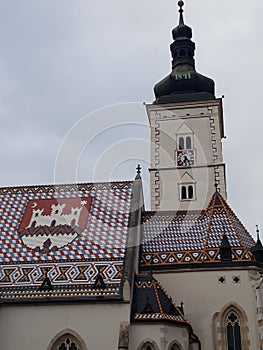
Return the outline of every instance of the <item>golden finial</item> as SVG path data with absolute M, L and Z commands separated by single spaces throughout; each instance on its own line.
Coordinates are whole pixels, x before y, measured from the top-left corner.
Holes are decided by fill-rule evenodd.
M 180 0 L 178 1 L 178 5 L 180 8 L 181 11 L 184 5 L 184 1 Z

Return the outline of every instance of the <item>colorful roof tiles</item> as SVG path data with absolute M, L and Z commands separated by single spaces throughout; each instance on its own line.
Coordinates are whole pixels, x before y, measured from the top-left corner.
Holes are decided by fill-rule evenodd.
M 226 234 L 232 250 L 232 262 L 248 262 L 252 260 L 251 248 L 256 244 L 253 239 L 229 206 L 220 194 L 216 192 L 213 196 L 206 210 L 200 213 L 196 212 L 149 212 L 145 214 L 143 228 L 144 233 L 142 249 L 142 267 L 159 266 L 179 266 L 191 264 L 199 264 L 220 262 L 220 247 L 224 234 Z
M 133 321 L 167 321 L 182 325 L 191 326 L 185 317 L 181 308 L 176 306 L 175 304 L 164 289 L 160 282 L 159 282 L 154 278 L 150 275 L 141 275 L 136 276 L 133 301 L 132 317 Z
M 77 289 L 81 289 L 80 295 L 94 295 L 93 285 L 99 272 L 104 280 L 106 287 L 103 291 L 103 295 L 111 295 L 110 289 L 112 288 L 120 294 L 123 267 L 125 256 L 133 181 L 110 183 L 16 187 L 0 189 L 0 263 L 0 278 L 1 298 L 9 301 L 18 298 L 33 298 L 46 293 L 58 295 L 62 287 L 65 294 L 74 294 Z M 53 291 L 39 290 L 46 274 L 54 287 Z

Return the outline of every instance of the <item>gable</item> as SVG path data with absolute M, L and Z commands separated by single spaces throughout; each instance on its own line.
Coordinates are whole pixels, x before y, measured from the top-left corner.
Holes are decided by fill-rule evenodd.
M 196 182 L 195 181 L 191 175 L 187 172 L 185 172 L 179 181 L 179 184 L 184 184 L 188 183 L 192 184 Z
M 192 134 L 194 133 L 192 129 L 185 123 L 184 123 L 177 129 L 176 133 L 177 135 L 180 134 Z

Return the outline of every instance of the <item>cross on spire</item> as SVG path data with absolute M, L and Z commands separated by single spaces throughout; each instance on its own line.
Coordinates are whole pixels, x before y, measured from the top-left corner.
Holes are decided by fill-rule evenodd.
M 139 163 L 136 169 L 137 169 L 137 174 L 135 178 L 137 180 L 141 179 L 141 167 Z

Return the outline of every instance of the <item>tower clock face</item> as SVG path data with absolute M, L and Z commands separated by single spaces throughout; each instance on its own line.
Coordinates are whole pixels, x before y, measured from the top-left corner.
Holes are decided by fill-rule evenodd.
M 179 150 L 181 151 L 177 151 L 177 166 L 190 166 L 194 165 L 194 154 L 193 150 Z

